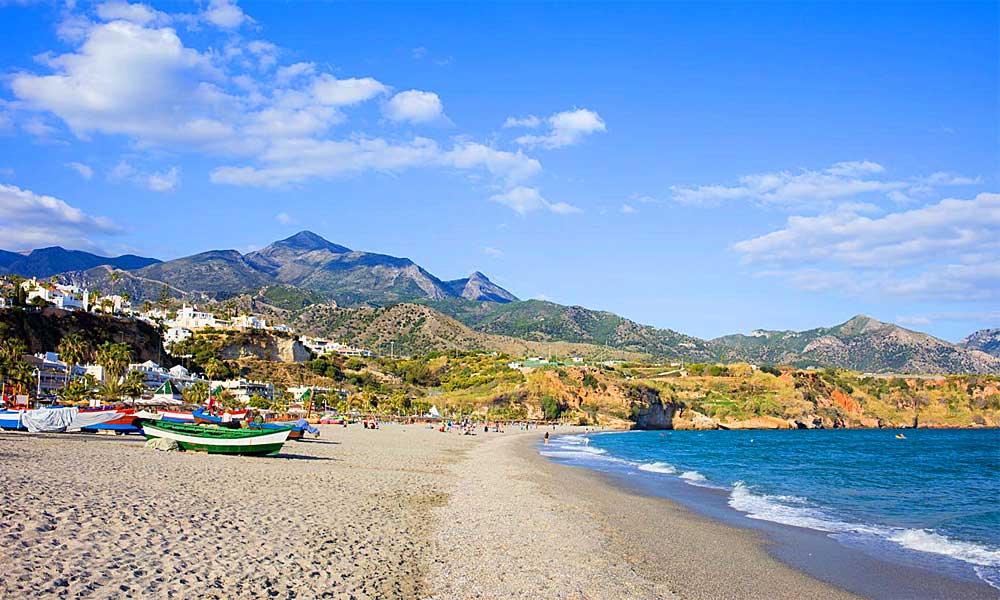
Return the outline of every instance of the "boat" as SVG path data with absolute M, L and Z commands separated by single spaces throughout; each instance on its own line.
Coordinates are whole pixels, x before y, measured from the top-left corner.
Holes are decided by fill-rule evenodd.
M 288 421 L 283 424 L 272 422 L 265 422 L 261 423 L 249 422 L 247 425 L 248 429 L 260 431 L 276 431 L 285 429 L 289 430 L 288 439 L 295 440 L 301 440 L 303 437 L 304 429 L 296 424 Z
M 187 424 L 194 424 L 195 420 L 192 412 L 173 411 L 159 410 L 158 412 L 161 417 L 161 421 L 165 422 Z
M 222 417 L 209 413 L 204 409 L 200 408 L 192 411 L 192 415 L 195 424 L 212 425 L 234 429 L 237 429 L 241 427 L 240 423 L 235 417 L 230 421 L 223 421 Z
M 26 430 L 27 428 L 23 423 L 21 417 L 24 411 L 20 410 L 0 410 L 0 429 L 9 430 Z
M 905 435 L 900 433 L 895 436 L 897 440 L 898 439 L 906 439 Z
M 142 421 L 144 435 L 149 439 L 163 438 L 175 440 L 184 450 L 204 451 L 210 453 L 244 455 L 264 455 L 277 453 L 288 438 L 291 429 L 286 427 L 277 430 L 263 429 L 232 429 L 201 425 L 166 422 Z
M 123 408 L 117 410 L 122 416 L 116 419 L 106 422 L 87 427 L 82 428 L 83 431 L 92 432 L 101 431 L 101 430 L 127 434 L 131 433 L 142 434 L 142 429 L 139 423 L 139 419 L 134 408 Z M 85 409 L 84 412 L 93 412 L 95 411 Z
M 31 432 L 60 432 L 81 430 L 85 428 L 91 428 L 121 418 L 123 414 L 114 409 L 81 410 L 75 407 L 66 407 L 54 405 L 32 410 L 24 411 L 21 415 L 22 424 Z

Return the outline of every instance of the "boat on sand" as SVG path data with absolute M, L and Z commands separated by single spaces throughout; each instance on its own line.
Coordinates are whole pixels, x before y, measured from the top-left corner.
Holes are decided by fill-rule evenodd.
M 276 430 L 233 429 L 166 422 L 143 421 L 142 425 L 144 434 L 148 439 L 163 438 L 175 440 L 184 450 L 204 451 L 210 453 L 245 455 L 264 455 L 277 453 L 288 438 L 291 428 L 283 428 Z

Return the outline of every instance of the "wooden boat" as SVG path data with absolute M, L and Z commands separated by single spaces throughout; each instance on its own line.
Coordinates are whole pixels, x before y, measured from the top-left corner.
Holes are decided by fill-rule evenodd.
M 241 427 L 239 421 L 234 418 L 232 421 L 226 422 L 219 416 L 213 415 L 200 408 L 192 411 L 192 414 L 195 424 L 208 425 L 216 425 L 223 427 L 234 429 L 237 429 Z
M 192 412 L 172 411 L 159 410 L 158 412 L 161 416 L 161 422 L 194 424 L 195 422 Z
M 296 425 L 290 421 L 285 421 L 284 424 L 273 422 L 256 423 L 252 422 L 248 422 L 248 428 L 252 430 L 263 431 L 276 431 L 285 429 L 289 430 L 288 439 L 295 440 L 302 440 L 304 431 L 303 428 Z
M 88 427 L 83 427 L 83 431 L 93 432 L 102 430 L 128 434 L 131 433 L 142 434 L 142 429 L 139 423 L 139 417 L 135 416 L 135 408 L 122 408 L 116 410 L 123 415 L 116 419 L 103 423 Z M 84 410 L 90 412 L 89 408 Z
M 143 421 L 142 425 L 144 434 L 148 439 L 163 438 L 175 440 L 184 450 L 204 451 L 210 453 L 245 455 L 264 455 L 278 453 L 290 434 L 290 427 L 277 430 L 233 429 L 199 425 L 165 422 Z

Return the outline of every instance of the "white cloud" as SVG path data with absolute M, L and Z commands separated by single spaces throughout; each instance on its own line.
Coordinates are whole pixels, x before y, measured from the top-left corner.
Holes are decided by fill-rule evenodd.
M 313 85 L 313 92 L 317 100 L 322 104 L 332 106 L 345 106 L 359 103 L 389 92 L 389 88 L 380 82 L 372 78 L 355 78 L 339 80 L 327 74 L 317 77 Z M 436 95 L 431 94 L 436 99 Z
M 499 257 L 504 255 L 503 251 L 497 248 L 489 246 L 483 247 L 483 252 L 489 255 L 495 257 Z
M 204 11 L 202 16 L 209 22 L 223 29 L 235 29 L 248 19 L 240 7 L 233 0 L 210 0 L 208 8 Z
M 490 200 L 509 207 L 521 216 L 540 210 L 548 210 L 557 214 L 570 214 L 583 212 L 582 210 L 565 202 L 551 203 L 543 197 L 536 188 L 518 186 L 503 193 L 492 196 Z
M 862 161 L 849 161 L 836 163 L 826 171 L 833 175 L 852 177 L 862 176 L 872 174 L 882 173 L 886 169 L 881 165 L 871 161 L 864 160 Z
M 294 64 L 278 68 L 275 77 L 277 82 L 282 85 L 286 85 L 300 76 L 309 76 L 315 74 L 315 64 L 306 62 L 293 63 Z
M 90 180 L 93 175 L 93 169 L 89 166 L 83 163 L 73 161 L 66 165 L 74 170 L 82 177 L 86 180 Z
M 19 250 L 54 245 L 100 251 L 100 246 L 90 238 L 94 235 L 111 235 L 119 233 L 122 229 L 109 219 L 90 215 L 54 197 L 39 194 L 13 186 L 0 184 L 0 236 L 6 248 Z
M 296 223 L 296 220 L 287 213 L 281 212 L 276 215 L 275 218 L 277 222 L 283 225 L 290 225 Z
M 359 138 L 346 141 L 323 141 L 311 139 L 290 139 L 277 142 L 261 156 L 264 167 L 221 167 L 213 170 L 210 175 L 212 182 L 238 185 L 272 187 L 304 181 L 316 177 L 327 178 L 368 170 L 391 173 L 414 167 L 442 166 L 466 170 L 483 170 L 508 185 L 525 180 L 541 171 L 538 161 L 522 154 L 498 150 L 472 142 L 460 144 L 447 151 L 442 150 L 435 141 L 425 138 L 416 138 L 409 142 L 394 142 L 381 138 Z
M 443 119 L 443 106 L 438 95 L 432 92 L 413 90 L 408 90 L 394 95 L 383 107 L 383 114 L 387 119 L 397 122 L 426 123 Z
M 412 49 L 411 53 L 412 57 L 416 60 L 420 60 L 427 56 L 427 52 L 428 52 L 426 48 L 421 46 L 422 47 L 417 47 Z
M 97 16 L 106 21 L 123 20 L 143 25 L 152 24 L 164 24 L 170 21 L 169 16 L 145 4 L 137 3 L 130 3 L 119 0 L 112 0 L 96 5 Z
M 868 216 L 871 206 L 845 205 L 832 212 L 815 216 L 789 216 L 785 228 L 732 245 L 747 263 L 777 265 L 781 268 L 760 272 L 765 275 L 780 276 L 800 288 L 817 291 L 839 290 L 857 293 L 877 292 L 911 297 L 971 300 L 1000 297 L 1000 194 L 982 193 L 970 200 L 946 199 L 934 204 L 879 216 Z
M 180 176 L 179 171 L 177 167 L 173 167 L 165 172 L 150 174 L 146 179 L 147 186 L 151 191 L 162 192 L 169 192 L 174 191 L 179 184 Z
M 921 178 L 919 181 L 929 186 L 955 186 L 974 185 L 982 183 L 982 176 L 973 177 L 961 176 L 956 174 L 942 171 L 943 172 L 936 172 L 924 178 Z
M 21 127 L 25 131 L 39 138 L 48 138 L 53 136 L 58 133 L 58 129 L 46 123 L 42 119 L 36 118 L 31 118 L 24 122 Z
M 822 204 L 836 200 L 874 192 L 887 193 L 907 187 L 907 183 L 900 181 L 884 181 L 865 176 L 881 172 L 882 166 L 868 161 L 840 162 L 823 171 L 803 170 L 796 172 L 785 171 L 747 175 L 740 178 L 738 186 L 708 185 L 689 187 L 672 187 L 673 199 L 684 204 L 701 205 L 713 205 L 723 201 L 748 200 L 764 204 L 790 205 L 799 204 Z
M 557 113 L 547 118 L 546 122 L 551 129 L 546 135 L 528 135 L 517 138 L 519 144 L 531 147 L 538 146 L 551 149 L 576 144 L 583 140 L 587 136 L 596 132 L 606 132 L 606 125 L 597 112 L 586 109 L 575 109 Z
M 410 89 L 391 96 L 380 107 L 386 120 L 373 123 L 361 119 L 350 132 L 335 136 L 336 126 L 346 123 L 360 104 L 393 94 L 390 86 L 372 77 L 336 78 L 312 61 L 281 65 L 279 48 L 266 40 L 246 40 L 232 32 L 196 28 L 192 15 L 161 15 L 146 5 L 110 0 L 97 9 L 108 22 L 77 21 L 77 33 L 67 39 L 74 49 L 63 54 L 45 53 L 39 72 L 21 71 L 10 77 L 17 110 L 56 116 L 83 142 L 98 134 L 123 137 L 138 165 L 161 150 L 221 157 L 225 161 L 210 172 L 212 182 L 241 185 L 276 186 L 369 171 L 394 174 L 413 167 L 463 171 L 470 178 L 488 176 L 494 189 L 507 190 L 541 173 L 541 163 L 520 150 L 512 151 L 481 144 L 459 135 L 449 144 L 422 137 L 388 137 L 364 132 L 365 125 L 387 127 L 390 122 L 448 122 L 437 93 Z M 108 177 L 160 190 L 174 189 L 180 180 L 177 170 L 154 173 L 122 161 Z M 235 27 L 250 20 L 234 3 L 214 2 L 196 19 L 212 19 L 222 27 Z M 559 114 L 549 118 L 553 140 L 581 135 L 586 129 Z M 197 31 L 201 51 L 184 44 L 179 32 L 164 22 L 188 24 L 188 31 Z M 549 210 L 572 211 L 574 207 L 556 202 Z
M 912 325 L 926 325 L 938 322 L 974 322 L 996 327 L 1000 324 L 1000 311 L 992 310 L 985 311 L 956 311 L 936 312 L 914 315 L 905 315 L 897 316 L 896 321 L 901 324 Z
M 180 171 L 176 166 L 161 172 L 143 172 L 125 160 L 121 160 L 108 174 L 108 180 L 114 182 L 126 182 L 145 187 L 151 191 L 160 192 L 173 192 L 180 183 Z
M 898 204 L 912 204 L 919 198 L 935 197 L 937 187 L 980 184 L 982 177 L 965 177 L 946 172 L 938 172 L 926 177 L 916 177 L 906 180 L 881 178 L 887 170 L 881 164 L 866 160 L 839 162 L 824 170 L 781 171 L 747 175 L 739 178 L 738 185 L 722 185 L 716 184 L 671 188 L 673 200 L 683 204 L 711 206 L 730 201 L 745 200 L 762 205 L 779 206 L 802 206 L 827 207 L 838 201 L 868 194 L 881 195 Z
M 637 212 L 637 209 L 626 203 L 621 205 L 620 212 L 624 214 L 633 214 Z
M 502 126 L 504 128 L 516 128 L 518 127 L 533 128 L 540 126 L 543 121 L 538 117 L 534 115 L 529 115 L 525 117 L 507 117 Z

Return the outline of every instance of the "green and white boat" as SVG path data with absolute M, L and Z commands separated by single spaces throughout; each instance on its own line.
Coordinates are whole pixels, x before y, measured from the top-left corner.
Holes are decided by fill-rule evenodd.
M 143 432 L 147 439 L 162 438 L 175 440 L 185 450 L 202 451 L 210 453 L 246 455 L 264 455 L 278 453 L 290 434 L 291 427 L 276 430 L 234 429 L 178 423 L 142 421 Z

